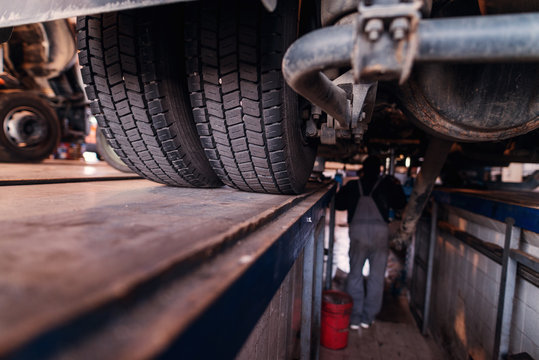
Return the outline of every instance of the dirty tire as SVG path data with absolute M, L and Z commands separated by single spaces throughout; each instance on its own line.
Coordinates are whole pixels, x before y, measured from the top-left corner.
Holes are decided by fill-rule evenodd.
M 94 16 L 79 17 L 77 21 L 79 59 L 82 66 L 82 74 L 92 111 L 103 134 L 114 151 L 131 170 L 146 178 L 160 183 L 177 186 L 212 187 L 222 185 L 211 168 L 201 146 L 189 108 L 184 78 L 175 63 L 183 56 L 176 47 L 168 45 L 176 36 L 181 38 L 181 29 L 173 29 L 177 21 L 167 21 L 169 8 L 161 7 L 134 11 L 111 13 Z
M 287 48 L 296 37 L 297 27 L 297 4 L 293 1 L 281 1 L 275 12 L 269 13 L 262 8 L 259 1 L 208 1 L 188 6 L 185 15 L 185 42 L 186 72 L 193 115 L 203 148 L 215 172 L 225 184 L 246 191 L 289 194 L 301 193 L 308 179 L 315 159 L 316 148 L 302 137 L 302 122 L 299 115 L 297 95 L 284 83 L 281 71 L 282 58 Z
M 60 124 L 56 113 L 47 100 L 35 93 L 25 91 L 0 94 L 0 161 L 7 162 L 37 162 L 46 158 L 53 153 L 59 142 L 61 134 Z M 16 129 L 11 128 L 16 125 Z
M 107 164 L 116 169 L 122 172 L 131 173 L 132 171 L 121 159 L 114 151 L 114 150 L 108 143 L 102 131 L 97 130 L 96 137 L 96 149 L 98 154 Z

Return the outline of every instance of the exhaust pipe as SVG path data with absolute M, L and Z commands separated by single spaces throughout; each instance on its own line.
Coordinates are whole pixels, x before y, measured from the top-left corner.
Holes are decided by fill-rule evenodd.
M 418 44 L 412 56 L 414 62 L 478 62 L 539 61 L 539 13 L 441 19 L 419 21 L 416 34 L 408 34 L 408 37 L 417 36 Z M 282 69 L 285 80 L 291 88 L 337 120 L 346 127 L 351 123 L 351 107 L 345 91 L 328 79 L 322 72 L 327 68 L 351 67 L 353 63 L 362 63 L 353 60 L 367 54 L 370 61 L 369 66 L 384 75 L 384 59 L 391 56 L 395 57 L 395 47 L 386 34 L 384 41 L 387 47 L 371 45 L 366 49 L 357 47 L 355 50 L 357 25 L 349 24 L 316 30 L 302 37 L 292 44 L 283 58 Z M 403 215 L 403 220 L 398 233 L 393 240 L 393 244 L 406 244 L 415 228 L 432 190 L 436 178 L 440 172 L 453 142 L 432 137 L 429 145 L 423 166 Z M 359 54 L 369 49 L 370 53 Z M 355 69 L 360 75 L 362 69 Z
M 486 16 L 425 20 L 419 22 L 417 33 L 419 44 L 416 53 L 412 54 L 414 62 L 480 62 L 539 61 L 539 13 L 512 15 Z M 344 125 L 350 124 L 351 110 L 345 91 L 334 84 L 322 73 L 325 69 L 341 67 L 351 67 L 352 59 L 360 56 L 359 52 L 366 49 L 354 50 L 357 28 L 353 23 L 316 30 L 305 35 L 292 44 L 284 55 L 282 66 L 284 78 L 290 87 Z M 394 55 L 389 52 L 392 48 L 384 48 L 381 53 L 373 54 L 372 59 L 381 58 Z
M 285 80 L 291 88 L 314 104 L 318 106 L 328 114 L 344 125 L 349 124 L 351 120 L 351 111 L 346 92 L 334 84 L 321 72 L 326 69 L 340 67 L 350 67 L 354 41 L 354 25 L 345 25 L 343 26 L 334 26 L 313 31 L 300 38 L 290 46 L 283 58 L 282 69 Z

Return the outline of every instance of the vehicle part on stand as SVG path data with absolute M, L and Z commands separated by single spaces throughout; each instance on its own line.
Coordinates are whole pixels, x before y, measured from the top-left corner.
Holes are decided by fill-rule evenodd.
M 413 189 L 407 204 L 403 212 L 399 229 L 396 234 L 392 237 L 391 241 L 393 245 L 399 248 L 408 243 L 411 236 L 415 231 L 417 223 L 420 218 L 434 186 L 436 179 L 439 175 L 453 143 L 454 142 L 434 137 L 432 137 L 427 148 L 425 158 L 421 166 L 421 170 L 417 176 Z
M 0 161 L 16 162 L 21 161 L 40 161 L 48 157 L 54 150 L 58 144 L 60 137 L 60 125 L 55 110 L 50 106 L 49 102 L 33 92 L 10 92 L 8 93 L 0 93 Z
M 114 151 L 114 150 L 109 144 L 103 133 L 97 128 L 96 137 L 96 150 L 99 156 L 103 158 L 109 165 L 118 170 L 122 172 L 130 173 L 132 171 L 121 159 Z
M 418 13 L 411 15 L 416 7 L 415 3 L 397 5 L 375 5 L 360 7 L 369 19 L 363 22 L 365 27 L 359 29 L 353 24 L 332 27 L 316 30 L 297 40 L 288 50 L 283 60 L 283 73 L 288 84 L 296 91 L 343 124 L 351 123 L 351 109 L 346 92 L 330 81 L 322 72 L 327 69 L 353 66 L 355 74 L 362 80 L 393 79 L 406 80 L 411 65 L 410 58 L 416 62 L 500 62 L 539 61 L 539 13 L 495 16 L 421 20 L 414 26 Z M 482 132 L 489 132 L 489 136 L 477 136 L 476 140 L 498 139 L 524 133 L 539 127 L 537 116 L 517 122 L 516 127 L 511 117 L 497 116 L 493 110 L 492 115 L 497 123 L 512 130 L 489 131 L 486 125 L 468 132 L 455 132 L 448 137 L 467 140 Z M 385 22 L 392 24 L 387 30 L 375 15 L 391 9 L 394 19 L 384 18 Z M 530 100 L 531 113 L 536 112 L 533 91 L 527 97 L 521 98 L 517 105 L 527 108 L 523 102 Z M 536 79 L 536 71 L 527 70 L 525 78 L 532 73 L 530 83 Z M 441 134 L 447 136 L 447 132 L 441 127 Z M 486 100 L 484 106 L 490 106 L 491 102 Z M 430 77 L 430 81 L 436 81 L 437 77 Z M 488 91 L 482 99 L 488 99 Z M 466 117 L 463 122 L 471 120 Z M 527 66 L 519 64 L 513 66 Z
M 0 67 L 0 87 L 7 92 L 12 91 L 31 91 L 45 95 L 50 105 L 56 112 L 61 128 L 61 142 L 77 143 L 86 135 L 88 106 L 81 84 L 79 67 L 76 61 L 76 52 L 75 37 L 67 20 L 59 20 L 40 24 L 41 23 L 15 27 L 11 39 L 0 47 L 1 59 L 4 60 Z
M 165 6 L 149 10 L 82 17 L 77 20 L 80 63 L 88 97 L 91 101 L 91 108 L 103 133 L 118 156 L 135 172 L 146 178 L 169 185 L 182 186 L 210 187 L 219 186 L 220 182 L 206 159 L 187 105 L 188 100 L 180 70 L 175 62 L 183 57 L 177 47 L 168 45 L 181 31 L 172 15 L 176 13 Z
M 185 20 L 185 39 L 186 67 L 191 104 L 196 125 L 204 149 L 214 170 L 225 184 L 246 191 L 293 194 L 301 192 L 310 175 L 316 154 L 316 146 L 304 136 L 304 127 L 297 96 L 284 82 L 281 71 L 281 59 L 286 49 L 295 38 L 298 27 L 297 3 L 292 1 L 280 1 L 275 11 L 270 14 L 255 1 L 239 1 L 234 3 L 211 2 L 193 4 L 188 10 Z

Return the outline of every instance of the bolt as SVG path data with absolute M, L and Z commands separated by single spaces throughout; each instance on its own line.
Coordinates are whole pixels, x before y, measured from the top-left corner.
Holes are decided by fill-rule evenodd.
M 393 20 L 390 26 L 390 31 L 392 35 L 394 40 L 397 41 L 402 40 L 406 35 L 409 29 L 409 24 L 408 19 L 401 17 L 402 18 L 397 18 Z
M 305 131 L 305 135 L 308 137 L 315 137 L 318 135 L 318 131 L 316 123 L 311 119 L 309 119 L 306 123 Z
M 396 29 L 393 34 L 393 39 L 397 41 L 403 39 L 405 35 L 405 33 L 403 29 Z
M 381 19 L 371 19 L 366 23 L 364 31 L 368 36 L 369 41 L 373 42 L 377 41 L 380 37 L 381 33 L 383 30 L 383 23 Z

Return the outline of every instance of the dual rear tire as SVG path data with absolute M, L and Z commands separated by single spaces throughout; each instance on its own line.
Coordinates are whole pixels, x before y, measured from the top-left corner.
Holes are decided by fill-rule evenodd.
M 109 144 L 130 169 L 147 178 L 167 185 L 201 187 L 215 187 L 224 184 L 242 190 L 259 192 L 293 194 L 301 192 L 310 174 L 316 151 L 315 147 L 303 139 L 297 96 L 284 82 L 280 71 L 282 55 L 297 35 L 297 7 L 286 0 L 274 13 L 268 13 L 255 1 L 203 2 L 185 6 L 162 7 L 78 18 L 79 56 L 88 98 L 92 101 L 91 108 Z

